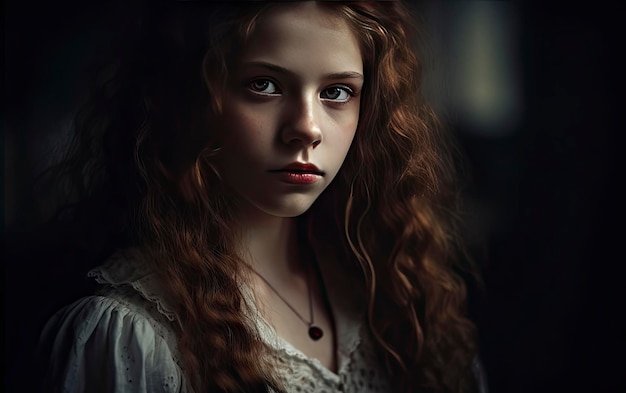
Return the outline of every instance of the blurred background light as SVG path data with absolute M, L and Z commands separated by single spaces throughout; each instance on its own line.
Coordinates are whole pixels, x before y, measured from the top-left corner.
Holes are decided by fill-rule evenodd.
M 450 116 L 451 120 L 459 125 L 461 130 L 485 137 L 497 137 L 509 135 L 518 128 L 523 115 L 522 77 L 520 72 L 519 13 L 514 3 L 506 1 L 430 1 L 425 6 L 426 26 L 429 31 L 430 49 L 433 59 L 432 69 L 428 70 L 431 80 L 426 87 L 428 93 L 438 106 L 438 110 Z

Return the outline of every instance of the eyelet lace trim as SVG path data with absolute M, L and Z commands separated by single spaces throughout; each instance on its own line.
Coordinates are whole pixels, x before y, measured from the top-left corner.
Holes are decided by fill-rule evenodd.
M 240 287 L 249 306 L 248 309 L 254 311 L 253 319 L 256 323 L 261 338 L 273 349 L 277 375 L 285 384 L 288 391 L 321 393 L 328 392 L 365 393 L 388 392 L 388 381 L 379 368 L 374 354 L 371 339 L 362 339 L 369 336 L 364 319 L 364 311 L 362 307 L 355 307 L 355 294 L 344 290 L 345 286 L 333 284 L 334 268 L 330 266 L 323 266 L 322 270 L 337 323 L 338 359 L 338 373 L 336 374 L 324 367 L 319 360 L 310 358 L 279 336 L 267 321 L 261 317 L 255 305 L 253 292 L 245 284 Z M 176 337 L 168 322 L 177 321 L 177 315 L 162 297 L 157 276 L 148 267 L 126 252 L 118 252 L 109 258 L 106 263 L 88 272 L 88 276 L 94 278 L 96 282 L 109 286 L 102 293 L 115 298 L 128 307 L 142 313 L 151 315 L 156 330 L 166 341 L 172 350 L 175 362 L 183 369 L 178 357 Z
M 158 335 L 163 338 L 169 347 L 174 361 L 184 374 L 185 367 L 178 355 L 178 344 L 176 334 L 171 326 L 172 322 L 177 321 L 176 314 L 163 298 L 159 295 L 160 291 L 157 278 L 146 266 L 128 254 L 128 252 L 121 251 L 112 255 L 105 264 L 91 270 L 86 274 L 105 286 L 99 291 L 101 295 L 116 299 L 121 304 L 133 311 L 146 317 Z
M 178 319 L 174 311 L 160 295 L 161 291 L 156 274 L 152 273 L 146 266 L 135 259 L 130 257 L 121 251 L 111 256 L 109 260 L 103 265 L 89 271 L 87 275 L 95 279 L 97 283 L 118 287 L 126 285 L 130 286 L 147 300 L 155 304 L 159 312 L 172 322 Z

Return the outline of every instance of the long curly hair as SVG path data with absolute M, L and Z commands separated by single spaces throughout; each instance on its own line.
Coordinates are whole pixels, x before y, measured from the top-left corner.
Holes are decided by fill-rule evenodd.
M 68 181 L 64 190 L 74 200 L 69 211 L 100 231 L 98 254 L 104 257 L 114 249 L 131 247 L 161 277 L 165 294 L 176 310 L 179 353 L 187 379 L 196 391 L 248 392 L 282 390 L 272 371 L 272 358 L 253 327 L 240 286 L 245 270 L 235 251 L 235 234 L 230 227 L 237 208 L 211 163 L 220 146 L 219 131 L 212 128 L 221 113 L 221 96 L 230 67 L 254 30 L 258 17 L 273 5 L 263 2 L 232 2 L 214 3 L 157 1 L 140 10 L 143 16 L 128 23 L 112 56 L 97 75 L 90 98 L 76 116 L 74 146 L 59 167 Z M 461 225 L 453 145 L 421 94 L 421 66 L 414 42 L 419 32 L 411 8 L 399 1 L 319 2 L 347 22 L 360 42 L 365 75 L 359 123 L 353 144 L 336 179 L 305 214 L 297 218 L 300 230 L 307 233 L 310 246 L 329 244 L 342 256 L 341 262 L 363 285 L 368 322 L 381 359 L 398 392 L 473 392 L 476 386 L 471 365 L 478 348 L 475 327 L 466 314 L 467 288 L 459 272 L 465 260 L 459 234 Z

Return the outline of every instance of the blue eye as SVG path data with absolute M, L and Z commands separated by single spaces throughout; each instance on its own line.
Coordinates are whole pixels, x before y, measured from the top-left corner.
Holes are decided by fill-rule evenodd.
M 342 103 L 348 102 L 354 94 L 352 90 L 347 87 L 341 86 L 333 86 L 322 91 L 320 96 L 323 100 L 327 100 L 334 101 Z
M 268 79 L 258 79 L 249 83 L 249 88 L 254 92 L 259 94 L 268 95 L 272 95 L 279 94 L 280 92 L 275 83 Z

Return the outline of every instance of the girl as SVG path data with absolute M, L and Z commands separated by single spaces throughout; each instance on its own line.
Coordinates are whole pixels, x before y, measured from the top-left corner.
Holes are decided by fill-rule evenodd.
M 151 2 L 123 39 L 112 64 L 99 75 L 99 87 L 77 118 L 75 148 L 61 168 L 70 176 L 71 195 L 77 198 L 69 216 L 82 217 L 87 211 L 105 243 L 92 252 L 107 259 L 88 273 L 100 285 L 97 292 L 59 310 L 43 330 L 42 347 L 49 356 L 46 391 L 91 392 L 477 392 L 475 365 L 477 351 L 475 327 L 465 315 L 466 289 L 459 273 L 453 162 L 433 114 L 420 99 L 419 62 L 411 41 L 415 33 L 409 9 L 400 2 L 293 2 L 271 3 Z

